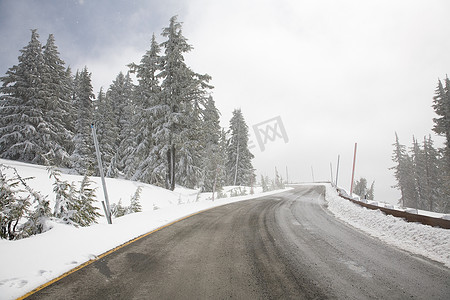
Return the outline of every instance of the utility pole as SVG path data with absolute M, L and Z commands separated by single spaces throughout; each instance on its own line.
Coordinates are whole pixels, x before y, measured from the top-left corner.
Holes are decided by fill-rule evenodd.
M 339 167 L 340 159 L 340 155 L 338 155 L 337 163 L 336 178 L 336 188 L 338 185 L 338 181 Z
M 354 176 L 355 169 L 356 157 L 357 147 L 357 143 L 355 143 L 354 151 L 353 166 L 352 171 L 352 175 L 350 193 L 350 197 L 352 197 L 353 188 Z
M 98 164 L 99 169 L 102 183 L 105 201 L 102 201 L 102 203 L 108 223 L 108 224 L 112 224 L 112 220 L 111 215 L 109 201 L 104 174 L 101 158 L 96 132 L 94 123 L 92 123 L 91 126 L 94 142 L 96 153 Z M 105 206 L 105 202 L 106 200 L 106 204 Z
M 289 184 L 288 168 L 286 165 L 286 183 Z
M 313 166 L 311 166 L 312 179 L 314 183 L 315 182 L 314 175 L 314 173 Z
M 331 178 L 331 183 L 333 183 L 334 182 L 333 175 L 332 163 L 330 161 L 330 172 L 331 176 L 330 180 Z

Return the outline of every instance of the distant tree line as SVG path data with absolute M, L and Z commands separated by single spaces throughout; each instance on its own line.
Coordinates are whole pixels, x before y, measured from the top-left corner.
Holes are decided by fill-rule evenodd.
M 33 29 L 30 42 L 22 49 L 18 64 L 8 69 L 5 76 L 1 77 L 0 98 L 0 157 L 30 163 L 75 169 L 78 173 L 94 175 L 98 173 L 91 131 L 91 123 L 96 126 L 105 173 L 108 177 L 119 177 L 157 185 L 173 190 L 177 184 L 192 188 L 200 188 L 204 191 L 216 191 L 225 185 L 249 185 L 255 181 L 254 170 L 251 161 L 253 157 L 248 148 L 248 128 L 240 109 L 234 109 L 228 132 L 219 126 L 220 114 L 210 93 L 210 76 L 196 73 L 185 64 L 184 55 L 193 49 L 182 33 L 181 23 L 173 16 L 168 27 L 164 28 L 161 35 L 165 40 L 159 44 L 152 35 L 150 47 L 139 63 L 131 63 L 127 74 L 119 73 L 106 91 L 100 90 L 96 99 L 91 82 L 91 74 L 86 67 L 74 74 L 60 57 L 52 33 L 45 45 L 41 45 L 37 31 Z M 132 74 L 138 80 L 133 84 Z
M 433 119 L 434 123 L 433 131 L 437 134 L 445 137 L 445 143 L 443 148 L 438 149 L 434 147 L 434 143 L 431 136 L 425 136 L 421 142 L 413 136 L 413 144 L 409 149 L 400 143 L 397 133 L 395 137 L 393 160 L 396 164 L 393 168 L 397 182 L 396 187 L 401 191 L 401 197 L 398 203 L 404 206 L 409 207 L 437 212 L 450 213 L 450 99 L 450 81 L 447 76 L 443 83 L 439 79 L 432 105 L 438 117 Z
M 280 176 L 276 167 L 275 168 L 275 177 L 272 179 L 268 178 L 270 177 L 266 175 L 265 176 L 261 175 L 260 180 L 262 191 L 265 192 L 279 189 L 283 189 L 285 188 L 285 184 L 281 175 Z

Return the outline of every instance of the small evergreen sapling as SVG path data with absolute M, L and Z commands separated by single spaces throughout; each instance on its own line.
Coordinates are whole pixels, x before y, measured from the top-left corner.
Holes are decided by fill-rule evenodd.
M 130 205 L 128 208 L 128 213 L 142 212 L 142 207 L 140 203 L 140 198 L 142 190 L 142 188 L 140 185 L 136 190 L 130 201 Z
M 2 165 L 0 165 L 0 238 L 12 240 L 17 239 L 44 232 L 48 230 L 47 220 L 51 217 L 50 212 L 49 203 L 46 198 L 39 193 L 33 190 L 26 182 L 29 178 L 22 178 L 18 173 L 16 169 Z M 12 170 L 13 175 L 8 177 L 4 172 L 7 169 Z M 32 211 L 32 204 L 35 204 Z
M 20 233 L 18 228 L 19 222 L 29 211 L 30 203 L 29 196 L 24 197 L 19 195 L 19 193 L 24 191 L 19 188 L 20 180 L 15 176 L 9 179 L 4 172 L 7 167 L 0 165 L 0 234 L 0 238 L 12 240 L 17 238 Z
M 23 178 L 19 176 L 15 168 L 14 171 L 21 182 L 25 189 L 29 194 L 33 200 L 32 202 L 35 206 L 33 212 L 29 214 L 27 222 L 23 226 L 22 233 L 22 237 L 27 237 L 33 235 L 42 233 L 47 231 L 52 228 L 47 222 L 51 217 L 51 211 L 47 197 L 42 195 L 38 192 L 33 190 L 26 182 Z
M 53 178 L 53 191 L 56 195 L 55 199 L 55 203 L 53 215 L 57 218 L 63 220 L 65 223 L 72 224 L 71 218 L 75 212 L 73 208 L 74 208 L 74 204 L 76 195 L 76 191 L 74 187 L 74 183 L 70 184 L 66 181 L 61 179 L 60 171 L 54 168 L 48 168 L 49 176 L 50 179 Z
M 139 202 L 142 189 L 142 187 L 138 187 L 135 192 L 133 196 L 131 197 L 130 204 L 129 206 L 123 206 L 121 198 L 117 204 L 112 204 L 111 207 L 111 212 L 114 217 L 117 218 L 125 215 L 142 211 L 142 208 L 140 202 Z
M 95 189 L 91 188 L 92 181 L 90 179 L 86 174 L 82 180 L 75 204 L 75 208 L 76 212 L 73 217 L 73 221 L 82 226 L 88 226 L 94 223 L 97 223 L 96 219 L 101 215 L 98 211 L 98 208 L 93 205 L 96 200 Z
M 54 179 L 53 190 L 56 195 L 56 201 L 53 215 L 65 223 L 77 226 L 88 226 L 96 222 L 96 219 L 101 215 L 98 212 L 98 208 L 93 205 L 96 199 L 95 190 L 90 187 L 92 183 L 88 176 L 84 176 L 80 184 L 80 189 L 77 190 L 74 183 L 70 184 L 66 181 L 60 178 L 60 172 L 53 168 L 49 168 L 50 178 Z
M 122 205 L 122 201 L 121 198 L 117 204 L 113 203 L 111 206 L 111 214 L 116 218 L 123 216 L 126 214 L 127 214 L 127 207 L 125 207 Z

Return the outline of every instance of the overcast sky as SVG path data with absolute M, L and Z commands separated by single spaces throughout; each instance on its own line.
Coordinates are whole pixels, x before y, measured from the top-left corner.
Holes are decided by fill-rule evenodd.
M 30 29 L 36 28 L 44 45 L 49 33 L 53 33 L 62 59 L 75 70 L 87 66 L 92 75 L 95 94 L 102 86 L 107 89 L 120 71 L 126 72 L 128 62 L 138 63 L 150 44 L 151 35 L 155 33 L 160 43 L 162 28 L 167 26 L 171 16 L 176 15 L 183 24 L 183 32 L 194 49 L 185 57 L 188 64 L 196 73 L 207 73 L 212 76 L 213 96 L 222 114 L 222 125 L 227 127 L 233 108 L 241 108 L 252 134 L 254 163 L 258 173 L 272 176 L 275 166 L 284 176 L 287 165 L 290 180 L 311 181 L 313 168 L 315 180 L 330 180 L 330 161 L 335 172 L 337 156 L 341 155 L 339 185 L 349 189 L 354 143 L 358 143 L 356 178 L 364 177 L 370 182 L 375 180 L 375 198 L 381 201 L 394 202 L 399 198 L 399 192 L 391 188 L 395 181 L 391 170 L 394 133 L 398 133 L 402 143 L 410 146 L 414 134 L 418 139 L 431 133 L 437 145 L 442 145 L 442 139 L 432 133 L 434 112 L 431 105 L 438 78 L 444 78 L 450 71 L 450 0 L 365 1 L 303 0 L 230 0 L 222 1 L 200 0 L 122 0 L 56 0 L 50 1 L 0 0 L 0 74 L 16 63 L 19 52 L 30 40 Z M 289 142 L 279 138 L 268 142 L 262 152 L 256 141 L 251 126 L 281 116 Z

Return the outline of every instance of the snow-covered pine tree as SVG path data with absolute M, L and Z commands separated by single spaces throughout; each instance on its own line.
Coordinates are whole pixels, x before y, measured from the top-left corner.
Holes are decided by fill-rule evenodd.
M 414 181 L 414 177 L 410 175 L 413 174 L 413 163 L 411 158 L 408 154 L 404 145 L 400 144 L 399 139 L 397 133 L 395 134 L 396 140 L 394 144 L 394 150 L 392 158 L 396 165 L 397 166 L 391 167 L 394 171 L 394 175 L 397 181 L 397 185 L 393 186 L 399 189 L 401 193 L 401 197 L 399 200 L 399 204 L 403 206 L 410 207 L 415 207 L 417 203 L 416 192 L 416 186 Z
M 7 168 L 3 165 L 0 165 L 0 238 L 3 239 L 13 240 L 19 238 L 21 233 L 19 221 L 28 214 L 31 205 L 29 196 L 24 195 L 24 190 L 20 188 L 20 179 L 15 176 L 11 177 L 7 176 L 5 172 Z
M 131 197 L 130 204 L 127 209 L 127 212 L 128 214 L 133 213 L 140 212 L 142 211 L 142 207 L 140 203 L 140 198 L 142 190 L 142 188 L 140 185 L 136 190 L 133 196 Z
M 254 157 L 248 147 L 248 127 L 245 122 L 243 115 L 240 109 L 234 109 L 232 117 L 230 121 L 230 127 L 228 133 L 230 135 L 227 146 L 227 183 L 230 185 L 250 185 L 254 180 L 254 170 L 251 161 Z
M 437 118 L 433 118 L 434 124 L 433 130 L 439 135 L 446 137 L 446 149 L 445 154 L 448 156 L 450 155 L 450 79 L 446 76 L 445 83 L 445 87 L 439 79 L 438 81 L 438 85 L 435 92 L 435 96 L 433 98 L 433 107 L 435 111 L 438 116 Z M 447 156 L 448 162 L 450 168 L 450 157 Z
M 72 217 L 72 220 L 77 224 L 84 227 L 92 224 L 97 222 L 97 218 L 102 215 L 98 212 L 98 208 L 93 205 L 96 199 L 95 189 L 91 188 L 92 182 L 89 177 L 85 175 L 82 180 L 80 184 L 80 189 L 79 189 L 75 204 L 75 213 Z
M 375 181 L 373 181 L 370 187 L 367 191 L 366 196 L 366 198 L 370 200 L 374 200 L 375 198 L 375 190 L 374 192 L 375 185 Z
M 48 168 L 49 178 L 53 178 L 53 190 L 56 196 L 53 216 L 68 224 L 83 226 L 88 226 L 96 222 L 96 220 L 100 215 L 98 212 L 98 208 L 93 205 L 96 200 L 95 190 L 90 187 L 92 183 L 88 176 L 85 175 L 80 183 L 80 189 L 76 188 L 74 183 L 70 183 L 67 181 L 61 179 L 60 171 L 54 168 Z
M 68 127 L 67 121 L 71 116 L 72 105 L 71 100 L 72 87 L 71 80 L 70 69 L 66 70 L 64 66 L 64 61 L 59 57 L 59 53 L 55 44 L 54 34 L 50 34 L 44 48 L 43 55 L 45 66 L 42 76 L 43 86 L 43 91 L 45 99 L 44 121 L 48 124 L 47 129 L 43 132 L 42 136 L 44 144 L 44 155 L 47 165 L 53 165 L 66 167 L 70 166 L 70 157 L 69 152 L 73 147 L 71 144 L 73 137 L 70 124 Z
M 122 204 L 122 200 L 120 199 L 118 203 L 113 203 L 111 206 L 111 214 L 116 218 L 123 216 L 127 214 L 127 207 L 123 206 Z
M 191 105 L 187 104 L 185 108 L 185 114 L 188 120 L 180 133 L 180 137 L 178 145 L 176 168 L 176 181 L 183 186 L 190 188 L 195 188 L 201 185 L 202 179 L 202 156 L 204 153 L 205 145 L 203 142 L 203 134 L 202 109 L 200 106 L 200 102 L 204 102 L 195 99 Z
M 220 126 L 220 112 L 216 107 L 213 98 L 210 96 L 207 101 L 203 112 L 202 139 L 202 144 L 206 146 L 203 148 L 204 153 L 202 156 L 202 170 L 203 174 L 202 185 L 203 190 L 209 192 L 214 192 L 221 189 L 225 182 L 226 141 L 225 133 Z
M 227 169 L 226 165 L 227 161 L 227 151 L 228 143 L 226 131 L 222 127 L 219 141 L 218 154 L 219 152 L 217 165 L 218 169 L 218 172 L 216 178 L 216 188 L 215 188 L 218 192 L 221 191 L 223 186 L 225 186 L 227 178 Z
M 208 75 L 202 75 L 194 73 L 185 63 L 183 55 L 191 50 L 192 46 L 187 43 L 187 39 L 182 34 L 181 23 L 177 21 L 177 17 L 175 16 L 170 19 L 169 27 L 163 29 L 162 35 L 168 39 L 161 44 L 165 49 L 164 55 L 162 57 L 162 71 L 158 76 L 161 80 L 161 92 L 160 96 L 152 109 L 154 136 L 155 144 L 160 146 L 158 153 L 165 158 L 166 165 L 163 169 L 159 165 L 155 171 L 166 173 L 165 183 L 165 187 L 172 190 L 175 188 L 176 176 L 177 154 L 177 150 L 183 149 L 185 152 L 178 157 L 184 157 L 184 161 L 178 163 L 185 171 L 196 165 L 190 165 L 194 154 L 191 150 L 194 147 L 187 147 L 186 143 L 188 137 L 192 134 L 190 125 L 195 124 L 193 120 L 196 116 L 189 115 L 189 112 L 194 112 L 194 100 L 202 105 L 206 98 L 206 90 L 211 87 L 206 84 L 210 78 Z
M 68 103 L 66 108 L 67 110 L 64 120 L 64 124 L 66 129 L 74 136 L 75 132 L 76 115 L 75 100 L 75 79 L 73 75 L 70 67 L 67 67 L 65 77 L 65 81 L 64 85 L 68 87 L 70 95 L 69 98 Z M 73 153 L 74 147 L 73 140 L 73 136 L 72 139 L 65 141 L 65 147 L 69 154 Z
M 261 183 L 262 191 L 265 192 L 269 191 L 269 188 L 268 183 L 266 179 L 262 174 L 261 177 Z
M 115 162 L 117 150 L 116 142 L 118 138 L 119 130 L 116 119 L 112 102 L 103 91 L 103 88 L 101 88 L 96 101 L 95 100 L 96 107 L 94 120 L 96 120 L 96 131 L 98 138 L 99 146 L 103 163 L 104 173 L 107 177 L 117 177 L 118 173 L 116 162 Z
M 443 205 L 444 212 L 450 212 L 450 79 L 446 75 L 445 84 L 444 86 L 440 80 L 438 80 L 438 86 L 435 92 L 435 96 L 433 98 L 433 108 L 438 116 L 437 118 L 433 118 L 434 124 L 433 130 L 439 135 L 444 136 L 446 140 L 444 148 L 440 150 L 442 151 L 441 165 L 441 173 L 440 171 L 442 185 L 441 192 L 441 196 L 444 202 Z
M 355 194 L 359 196 L 363 199 L 365 199 L 367 195 L 368 190 L 367 185 L 367 181 L 366 179 L 361 177 L 361 178 L 354 183 L 353 192 Z
M 129 72 L 125 75 L 121 72 L 120 72 L 107 91 L 107 98 L 110 102 L 113 109 L 113 117 L 115 121 L 114 128 L 117 128 L 117 133 L 115 143 L 116 152 L 112 162 L 110 163 L 106 173 L 110 176 L 115 173 L 115 170 L 123 172 L 129 158 L 134 152 L 135 145 L 134 140 L 136 129 L 133 124 L 133 116 L 135 112 L 135 105 L 133 102 L 133 91 L 134 87 Z M 132 176 L 127 176 L 125 177 L 129 178 Z
M 55 194 L 55 203 L 53 212 L 53 216 L 59 219 L 68 224 L 72 224 L 72 218 L 76 211 L 75 210 L 76 205 L 75 203 L 78 192 L 75 187 L 73 182 L 71 185 L 68 181 L 61 179 L 61 175 L 60 171 L 52 167 L 47 169 L 49 174 L 49 178 L 52 179 L 53 177 L 53 191 Z
M 276 167 L 275 168 L 275 174 L 274 185 L 274 189 L 283 189 L 285 188 L 284 183 L 282 178 L 279 174 Z
M 48 200 L 38 192 L 34 190 L 25 182 L 30 179 L 21 177 L 15 168 L 0 165 L 0 238 L 11 239 L 19 239 L 47 231 L 48 227 L 47 221 L 51 216 Z M 10 176 L 5 175 L 7 169 L 14 174 Z
M 48 127 L 43 117 L 44 111 L 46 104 L 43 96 L 44 88 L 42 83 L 45 66 L 41 44 L 38 40 L 39 36 L 36 30 L 32 30 L 31 41 L 20 51 L 21 55 L 18 57 L 19 63 L 7 70 L 6 76 L 0 78 L 3 83 L 0 89 L 0 157 L 15 160 L 39 164 L 45 163 L 44 154 L 42 135 Z
M 47 196 L 43 196 L 41 193 L 34 190 L 26 183 L 26 179 L 24 179 L 18 174 L 17 170 L 14 169 L 16 176 L 20 179 L 21 183 L 31 198 L 31 204 L 34 206 L 32 211 L 28 214 L 28 219 L 26 223 L 22 226 L 21 238 L 42 233 L 51 229 L 47 222 L 51 217 L 51 213 L 50 204 L 48 200 L 47 201 Z
M 133 155 L 133 159 L 129 161 L 124 173 L 133 174 L 131 179 L 159 185 L 163 184 L 163 177 L 160 173 L 154 171 L 161 162 L 158 153 L 154 153 L 155 147 L 152 136 L 153 132 L 152 117 L 152 113 L 160 95 L 161 91 L 158 75 L 161 71 L 161 66 L 160 47 L 156 40 L 154 33 L 151 42 L 150 48 L 142 58 L 139 65 L 133 64 L 130 65 L 131 71 L 135 73 L 138 80 L 138 84 L 135 89 L 134 99 L 136 106 L 133 121 L 134 126 L 138 129 L 133 138 L 136 145 Z
M 94 146 L 91 131 L 91 125 L 93 121 L 93 100 L 95 97 L 92 91 L 91 76 L 86 67 L 81 72 L 77 72 L 75 79 L 75 96 L 74 103 L 76 110 L 76 115 L 77 117 L 75 127 L 76 130 L 74 138 L 74 151 L 71 156 L 72 164 L 75 170 L 80 174 L 94 173 L 96 164 L 95 157 Z
M 445 212 L 445 197 L 441 197 L 444 193 L 443 179 L 441 175 L 442 171 L 440 169 L 439 153 L 433 146 L 433 141 L 430 134 L 429 138 L 424 137 L 423 146 L 423 151 L 425 163 L 426 188 L 426 199 L 428 203 L 426 210 L 440 212 Z
M 413 172 L 411 175 L 413 176 L 415 185 L 415 191 L 417 202 L 416 209 L 428 209 L 428 200 L 430 196 L 430 192 L 428 188 L 426 174 L 426 165 L 425 156 L 422 149 L 421 149 L 417 140 L 414 136 L 413 138 L 413 146 L 411 150 L 412 154 L 411 158 L 413 163 Z

